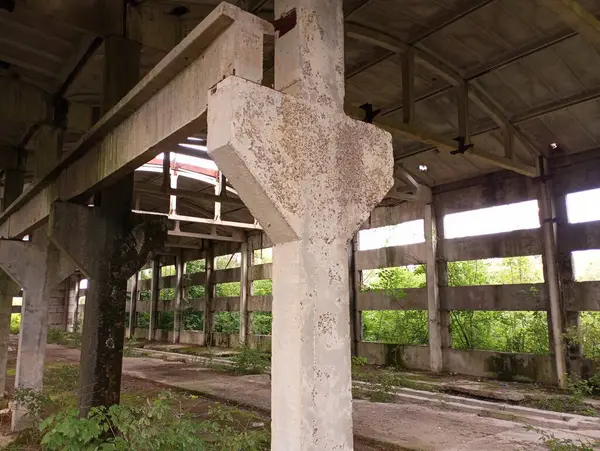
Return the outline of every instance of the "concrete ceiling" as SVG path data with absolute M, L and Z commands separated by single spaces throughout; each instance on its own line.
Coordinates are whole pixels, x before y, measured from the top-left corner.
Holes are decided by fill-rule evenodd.
M 393 131 L 396 161 L 423 183 L 434 186 L 502 170 L 494 159 L 534 166 L 537 153 L 549 156 L 579 153 L 600 146 L 600 25 L 589 22 L 600 14 L 600 0 L 345 0 L 346 28 L 346 112 L 362 119 L 361 104 L 370 103 L 381 112 L 374 121 Z M 70 101 L 65 147 L 72 145 L 98 117 L 102 86 L 103 46 L 97 37 L 103 32 L 113 32 L 115 18 L 101 9 L 95 12 L 97 20 L 89 22 L 76 13 L 82 9 L 69 2 L 34 0 L 17 0 L 13 12 L 0 9 L 0 89 L 10 89 L 9 83 L 25 85 L 28 96 L 39 97 L 39 102 L 53 106 L 58 95 Z M 137 2 L 129 22 L 133 38 L 143 43 L 142 76 L 151 69 L 175 44 L 220 2 L 213 0 L 148 0 Z M 0 109 L 0 147 L 24 148 L 36 124 L 52 121 L 52 113 L 18 117 Z M 449 147 L 435 147 L 441 140 L 445 143 L 461 134 L 466 130 L 473 144 L 494 158 L 449 154 Z M 247 7 L 267 19 L 273 19 L 273 0 L 242 0 Z M 413 90 L 403 87 L 403 70 L 411 62 L 404 55 L 415 57 Z M 415 99 L 410 127 L 406 128 L 403 104 L 409 98 Z M 272 80 L 272 56 L 266 56 L 265 84 Z M 414 138 L 414 130 L 427 137 L 426 144 Z M 418 170 L 419 164 L 428 166 L 426 173 Z M 550 150 L 550 143 L 557 143 L 559 148 Z M 469 83 L 468 97 L 462 87 Z

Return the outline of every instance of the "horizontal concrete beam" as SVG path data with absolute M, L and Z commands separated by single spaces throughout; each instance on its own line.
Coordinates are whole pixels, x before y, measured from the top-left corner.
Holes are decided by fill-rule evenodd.
M 250 280 L 257 280 L 272 279 L 272 263 L 266 263 L 268 264 L 256 265 L 251 266 L 250 273 Z
M 541 238 L 539 229 L 534 229 L 530 230 L 520 230 L 503 233 L 471 237 L 451 239 L 444 240 L 443 244 L 445 260 L 449 262 L 482 259 L 537 255 L 541 255 Z
M 503 311 L 530 311 L 547 310 L 549 306 L 544 284 L 516 284 L 510 285 L 467 286 L 463 287 L 440 287 L 442 306 L 443 310 L 480 310 Z
M 235 297 L 215 297 L 211 304 L 211 311 L 218 312 L 239 312 L 240 300 L 239 296 Z
M 424 204 L 416 202 L 404 202 L 404 203 L 391 207 L 376 207 L 372 212 L 368 221 L 360 228 L 363 230 L 382 227 L 425 218 L 424 217 Z
M 412 289 L 404 289 L 395 294 L 390 293 L 383 291 L 366 291 L 357 293 L 357 303 L 356 308 L 358 311 L 373 310 L 427 310 L 427 292 L 426 288 L 414 288 Z
M 175 48 L 84 136 L 72 150 L 60 160 L 58 164 L 6 209 L 0 217 L 0 237 L 19 237 L 48 218 L 50 203 L 58 198 L 69 200 L 84 198 L 102 187 L 115 181 L 156 156 L 165 147 L 171 148 L 205 125 L 208 90 L 223 78 L 234 73 L 247 79 L 258 82 L 262 80 L 263 34 L 272 33 L 272 25 L 227 3 L 222 3 Z
M 241 278 L 241 268 L 233 268 L 218 270 L 213 271 L 214 284 L 217 284 L 235 282 L 240 282 Z
M 600 249 L 600 221 L 594 221 L 592 222 L 572 224 L 567 224 L 563 227 L 559 227 L 558 243 L 561 251 L 573 251 L 593 249 Z
M 419 243 L 417 244 L 406 245 L 367 250 L 357 251 L 355 255 L 356 263 L 356 269 L 361 270 L 402 266 L 425 263 L 425 254 L 426 250 L 425 243 Z
M 517 284 L 509 285 L 470 286 L 460 287 L 440 287 L 440 295 L 443 310 L 481 310 L 504 311 L 521 311 L 544 310 L 548 309 L 545 293 L 545 288 L 543 284 Z M 391 293 L 384 291 L 374 291 L 358 292 L 357 297 L 357 310 L 361 311 L 368 310 L 427 310 L 427 295 L 426 288 L 403 289 L 396 293 Z
M 265 295 L 259 296 L 253 295 L 248 297 L 248 312 L 272 312 L 272 295 Z
M 600 281 L 592 281 L 588 282 L 577 282 L 573 284 L 574 294 L 572 304 L 571 303 L 565 306 L 566 311 L 600 311 Z

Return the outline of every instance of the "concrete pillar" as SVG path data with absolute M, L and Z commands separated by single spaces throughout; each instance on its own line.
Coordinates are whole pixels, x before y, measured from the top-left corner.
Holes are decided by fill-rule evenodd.
M 290 31 L 280 32 L 275 44 L 275 87 L 281 92 L 232 76 L 217 85 L 209 95 L 208 138 L 209 153 L 270 237 L 273 245 L 272 440 L 271 449 L 278 451 L 323 450 L 353 450 L 350 358 L 348 244 L 363 222 L 392 186 L 393 155 L 390 135 L 372 125 L 350 119 L 343 112 L 344 88 L 343 17 L 341 0 L 275 0 L 275 18 L 295 12 L 296 24 Z
M 554 196 L 557 237 L 557 257 L 558 273 L 562 290 L 564 314 L 564 333 L 570 330 L 574 330 L 578 331 L 580 326 L 580 316 L 578 311 L 569 311 L 569 307 L 575 305 L 575 280 L 572 255 L 569 244 L 565 238 L 569 225 L 566 200 L 566 195 Z M 566 365 L 568 373 L 574 377 L 582 377 L 582 369 L 581 360 L 583 352 L 581 344 L 567 339 L 565 350 Z
M 182 308 L 184 296 L 184 289 L 183 285 L 185 266 L 183 255 L 183 251 L 181 249 L 176 256 L 176 276 L 175 299 L 173 341 L 173 343 L 179 343 L 182 324 Z
M 149 323 L 147 337 L 149 341 L 154 341 L 154 333 L 157 326 L 158 316 L 158 302 L 160 293 L 159 282 L 160 284 L 161 269 L 159 256 L 157 256 L 153 261 L 152 269 L 151 290 L 151 294 L 149 310 Z
M 437 250 L 438 244 L 437 224 L 434 206 L 432 201 L 424 206 L 424 222 L 426 246 L 426 280 L 428 305 L 430 366 L 430 370 L 435 373 L 440 373 L 443 369 L 443 327 L 439 286 L 437 258 L 438 254 Z
M 3 397 L 6 387 L 6 373 L 10 332 L 10 327 L 13 297 L 19 293 L 20 289 L 19 285 L 5 272 L 0 270 L 0 397 Z M 21 193 L 23 189 L 24 179 L 24 172 L 20 170 L 9 169 L 5 169 L 4 188 L 4 193 L 2 203 L 2 210 L 6 209 Z
M 137 323 L 137 302 L 138 304 L 140 290 L 139 289 L 139 282 L 140 274 L 137 270 L 133 277 L 132 290 L 131 288 L 130 305 L 129 317 L 128 332 L 127 334 L 130 340 L 131 339 L 135 338 L 135 330 Z
M 205 287 L 203 324 L 204 340 L 205 346 L 213 346 L 213 301 L 215 293 L 214 274 L 213 276 L 214 266 L 214 255 L 212 242 L 209 241 L 205 253 L 205 277 L 206 275 Z
M 118 404 L 119 400 L 124 336 L 124 322 L 128 279 L 143 266 L 156 250 L 161 248 L 166 240 L 166 225 L 162 219 L 132 216 L 130 202 L 121 202 L 131 188 L 130 177 L 104 190 L 98 206 L 91 208 L 75 204 L 58 202 L 53 205 L 50 217 L 50 236 L 53 243 L 66 253 L 89 280 L 85 308 L 80 369 L 80 410 L 84 416 L 91 406 Z
M 24 288 L 16 372 L 15 387 L 30 389 L 40 392 L 43 387 L 44 362 L 48 327 L 48 302 L 51 290 L 75 270 L 71 262 L 62 259 L 58 250 L 49 243 L 44 228 L 32 233 L 31 242 L 4 240 L 0 241 L 0 267 L 14 280 Z M 20 430 L 30 425 L 26 415 L 27 411 L 13 403 L 12 430 Z
M 538 198 L 543 251 L 542 255 L 544 268 L 545 281 L 549 298 L 550 309 L 549 314 L 549 332 L 550 348 L 554 356 L 555 368 L 557 376 L 557 383 L 560 388 L 566 387 L 566 371 L 565 350 L 563 332 L 563 303 L 558 264 L 558 254 L 556 244 L 557 240 L 554 203 L 553 201 L 551 181 L 546 177 L 541 177 L 539 184 L 539 194 Z
M 73 332 L 77 331 L 77 309 L 78 303 L 79 285 L 81 278 L 79 274 L 73 274 L 69 279 L 65 316 L 65 324 L 67 332 Z
M 249 333 L 248 301 L 251 287 L 250 274 L 250 268 L 252 257 L 252 252 L 251 248 L 248 244 L 248 239 L 241 245 L 241 254 L 240 299 L 240 321 L 239 340 L 242 345 L 246 344 Z
M 357 237 L 354 237 L 350 242 L 348 248 L 349 283 L 349 298 L 351 349 L 352 356 L 358 356 L 358 344 L 362 339 L 362 312 L 357 309 L 357 294 L 360 290 L 360 272 L 356 270 L 356 262 L 355 257 L 357 241 Z
M 105 62 L 103 69 L 103 89 L 102 114 L 106 114 L 113 106 L 117 104 L 126 93 L 139 82 L 140 72 L 140 66 L 141 46 L 139 43 L 117 35 L 111 35 L 104 38 Z

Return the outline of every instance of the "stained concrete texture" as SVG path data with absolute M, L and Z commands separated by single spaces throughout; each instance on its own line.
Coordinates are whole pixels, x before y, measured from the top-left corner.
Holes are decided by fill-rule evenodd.
M 512 451 L 525 448 L 529 451 L 543 451 L 548 449 L 540 440 L 539 432 L 526 429 L 523 424 L 490 418 L 444 408 L 436 408 L 411 403 L 395 404 L 374 403 L 361 400 L 353 400 L 354 436 L 359 438 L 384 443 L 374 449 L 404 449 L 424 451 Z M 193 391 L 212 398 L 239 404 L 265 412 L 270 411 L 270 383 L 267 375 L 234 376 L 199 366 L 148 358 L 124 358 L 124 375 L 150 380 L 169 387 Z M 47 359 L 77 363 L 79 360 L 79 350 L 48 344 Z M 548 434 L 552 434 L 558 438 L 568 438 L 572 440 L 600 440 L 600 431 L 572 431 L 560 429 L 544 429 Z

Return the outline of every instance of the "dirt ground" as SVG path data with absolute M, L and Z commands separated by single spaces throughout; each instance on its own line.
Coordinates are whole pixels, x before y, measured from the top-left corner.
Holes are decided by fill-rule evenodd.
M 375 403 L 361 400 L 354 400 L 354 430 L 357 443 L 355 450 L 364 451 L 406 449 L 410 450 L 477 451 L 513 451 L 525 448 L 529 451 L 548 450 L 547 446 L 540 442 L 540 434 L 534 430 L 525 428 L 523 424 L 440 408 L 410 403 L 394 404 Z M 202 366 L 142 357 L 126 357 L 124 363 L 124 391 L 135 378 L 143 380 L 137 387 L 151 391 L 157 387 L 166 387 L 187 390 L 201 395 L 207 402 L 223 401 L 252 410 L 266 416 L 270 409 L 270 381 L 268 375 L 239 376 L 213 370 Z M 47 363 L 58 362 L 78 363 L 79 359 L 79 350 L 48 344 Z M 553 429 L 546 432 L 556 437 L 587 441 L 600 439 L 600 431 L 574 431 Z

